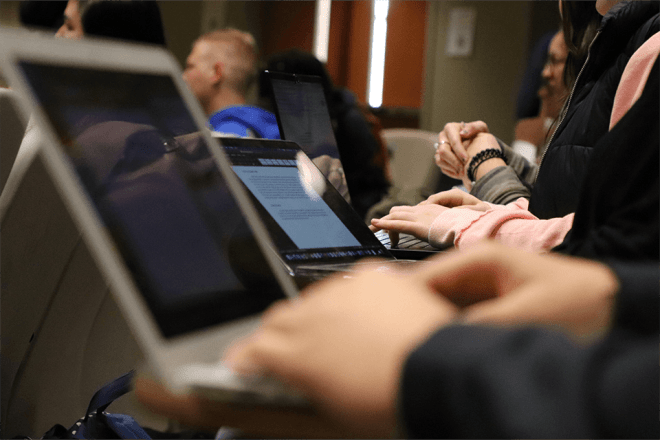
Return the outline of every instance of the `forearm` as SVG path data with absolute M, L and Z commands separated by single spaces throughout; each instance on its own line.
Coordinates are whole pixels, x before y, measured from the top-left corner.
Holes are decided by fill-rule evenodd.
M 561 438 L 571 435 L 575 438 L 588 438 L 592 432 L 581 426 L 561 426 L 557 421 L 568 424 L 574 420 L 576 414 L 583 413 L 578 408 L 582 402 L 574 396 L 571 390 L 580 388 L 573 375 L 565 377 L 565 370 L 577 367 L 577 362 L 568 354 L 574 349 L 569 341 L 556 335 L 542 333 L 538 330 L 521 330 L 511 331 L 479 326 L 454 326 L 438 331 L 410 355 L 405 366 L 401 382 L 400 397 L 402 424 L 407 435 L 416 438 Z M 556 400 L 565 401 L 565 405 L 548 406 L 540 399 L 541 379 L 533 373 L 546 376 L 551 370 L 557 376 L 548 392 Z M 540 363 L 534 362 L 544 354 L 553 354 Z
M 528 199 L 531 195 L 531 186 L 535 180 L 538 169 L 536 165 L 530 163 L 522 156 L 516 153 L 508 146 L 498 139 L 496 139 L 499 146 L 503 152 L 508 164 L 499 159 L 492 159 L 485 162 L 477 168 L 475 174 L 476 180 L 471 188 L 470 193 L 481 200 L 492 203 L 501 204 L 507 204 L 516 200 L 521 197 Z
M 523 184 L 511 167 L 505 166 L 501 166 L 495 168 L 480 176 L 471 189 L 470 194 L 484 201 L 497 204 L 507 204 L 516 200 L 521 197 L 529 199 L 531 192 L 529 188 Z
M 571 228 L 573 222 L 574 214 L 572 213 L 567 216 L 545 220 L 533 218 L 513 218 L 508 221 L 503 221 L 501 226 L 492 232 L 490 237 L 508 246 L 523 250 L 530 252 L 547 252 L 554 247 L 561 243 L 568 232 Z M 461 244 L 462 248 L 470 245 L 464 237 Z
M 619 287 L 612 330 L 606 338 L 589 346 L 576 345 L 557 333 L 538 329 L 506 329 L 480 326 L 456 326 L 440 329 L 411 353 L 404 365 L 399 388 L 399 412 L 402 431 L 410 437 L 476 438 L 481 437 L 536 438 L 657 438 L 659 427 L 657 409 L 659 378 L 657 334 L 660 329 L 658 310 L 660 303 L 660 267 L 657 263 L 626 263 L 614 262 L 609 265 L 618 280 Z
M 506 206 L 492 205 L 485 211 L 466 208 L 456 208 L 444 211 L 430 226 L 428 240 L 430 244 L 440 247 L 451 243 L 456 247 L 462 249 L 476 245 L 484 239 L 494 239 L 509 246 L 532 252 L 544 252 L 562 242 L 566 233 L 570 230 L 573 219 L 573 213 L 561 218 L 545 220 L 538 219 L 527 210 L 527 201 L 523 199 L 519 200 Z

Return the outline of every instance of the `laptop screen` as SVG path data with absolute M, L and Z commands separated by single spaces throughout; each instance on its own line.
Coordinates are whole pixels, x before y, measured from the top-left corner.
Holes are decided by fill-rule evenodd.
M 30 61 L 20 61 L 20 68 L 50 121 L 71 164 L 130 271 L 163 334 L 170 337 L 259 313 L 274 301 L 284 297 L 212 155 L 171 78 L 165 75 L 132 73 L 42 64 Z
M 334 134 L 324 91 L 320 78 L 313 76 L 287 74 L 267 71 L 266 74 L 269 78 L 278 121 L 283 139 L 292 141 L 299 145 L 309 157 L 314 158 L 323 155 L 328 155 L 334 158 L 341 159 Z
M 369 256 L 390 256 L 386 250 L 357 214 L 296 144 L 291 142 L 250 139 L 223 138 L 221 142 L 234 170 L 249 192 L 284 261 L 290 265 L 350 261 Z

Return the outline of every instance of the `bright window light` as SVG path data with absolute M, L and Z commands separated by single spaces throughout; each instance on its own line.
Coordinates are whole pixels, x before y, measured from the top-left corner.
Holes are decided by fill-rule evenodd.
M 371 42 L 369 62 L 368 91 L 368 102 L 371 107 L 380 107 L 382 103 L 385 57 L 387 29 L 387 18 L 389 7 L 389 0 L 373 0 L 373 9 L 371 33 Z
M 315 9 L 315 19 L 314 34 L 313 51 L 316 58 L 325 63 L 328 57 L 329 36 L 330 26 L 331 4 L 331 0 L 316 0 Z

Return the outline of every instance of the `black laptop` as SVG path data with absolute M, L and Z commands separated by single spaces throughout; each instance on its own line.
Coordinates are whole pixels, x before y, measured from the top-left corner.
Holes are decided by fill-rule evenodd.
M 283 139 L 292 141 L 299 145 L 306 154 L 313 159 L 324 154 L 341 160 L 333 129 L 321 78 L 316 76 L 292 74 L 277 72 L 265 71 L 264 74 L 268 81 L 280 132 Z M 380 230 L 376 235 L 385 247 L 394 253 L 398 258 L 409 259 L 423 259 L 439 250 L 425 242 L 409 234 L 401 234 L 396 247 L 391 246 L 389 235 Z

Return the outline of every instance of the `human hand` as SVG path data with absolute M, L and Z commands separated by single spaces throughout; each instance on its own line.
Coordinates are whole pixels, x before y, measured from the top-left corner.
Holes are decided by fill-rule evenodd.
M 488 127 L 486 123 L 482 121 L 476 121 L 468 123 L 447 123 L 444 128 L 439 134 L 438 139 L 438 145 L 436 149 L 435 158 L 436 165 L 440 168 L 443 173 L 450 177 L 461 180 L 466 171 L 465 168 L 468 162 L 468 154 L 466 150 L 466 145 L 469 145 L 471 140 L 479 133 L 488 133 Z
M 434 220 L 445 211 L 449 208 L 440 205 L 423 202 L 414 206 L 396 206 L 391 209 L 389 214 L 379 219 L 372 219 L 371 222 L 374 227 L 388 231 L 392 245 L 394 247 L 398 243 L 399 233 L 408 233 L 422 240 L 428 240 L 429 229 Z
M 531 254 L 488 241 L 480 246 L 461 252 L 446 253 L 434 262 L 424 266 L 419 276 L 427 281 L 429 287 L 440 292 L 460 307 L 464 307 L 464 321 L 471 323 L 489 323 L 505 325 L 517 325 L 535 323 L 566 331 L 573 335 L 586 339 L 592 339 L 606 330 L 612 318 L 614 298 L 618 285 L 616 278 L 606 266 L 592 261 L 556 255 Z
M 473 182 L 468 178 L 467 173 L 470 162 L 477 154 L 485 150 L 495 149 L 501 152 L 501 148 L 496 138 L 492 135 L 488 133 L 478 133 L 472 140 L 467 148 L 468 160 L 462 180 L 465 187 L 470 190 Z M 475 176 L 476 180 L 494 168 L 506 165 L 506 164 L 501 158 L 492 158 L 481 163 L 477 168 L 475 172 Z
M 455 317 L 456 309 L 451 303 L 431 290 L 419 279 L 407 274 L 394 275 L 362 270 L 352 279 L 335 278 L 311 286 L 302 298 L 277 304 L 265 313 L 261 329 L 229 352 L 228 360 L 235 369 L 252 371 L 256 366 L 303 392 L 315 406 L 319 416 L 332 421 L 350 436 L 380 438 L 393 436 L 396 425 L 396 400 L 402 368 L 409 353 L 439 327 L 448 323 Z
M 448 208 L 459 207 L 469 205 L 475 205 L 481 202 L 479 199 L 462 190 L 455 188 L 449 190 L 434 194 L 427 198 L 428 199 L 419 203 L 422 204 L 437 204 Z

